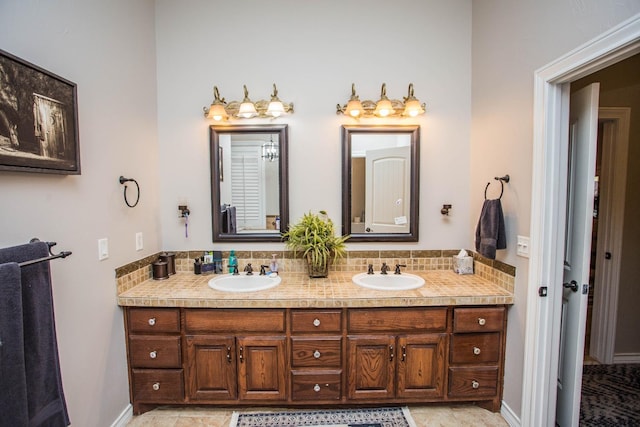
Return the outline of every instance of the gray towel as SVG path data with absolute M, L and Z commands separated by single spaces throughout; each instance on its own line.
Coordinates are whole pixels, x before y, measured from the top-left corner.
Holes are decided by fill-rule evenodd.
M 23 334 L 22 294 L 21 283 L 21 273 L 19 265 L 15 263 L 0 264 L 0 400 L 0 426 L 28 426 L 27 390 Z
M 482 209 L 476 230 L 475 249 L 483 256 L 490 259 L 495 259 L 497 249 L 506 249 L 506 235 L 504 218 L 500 199 L 494 199 L 490 200 L 485 200 Z
M 24 353 L 29 427 L 62 427 L 70 424 L 63 391 L 57 344 L 52 291 L 50 278 L 49 261 L 21 267 L 23 329 Z M 0 264 L 11 262 L 22 262 L 49 256 L 49 246 L 44 242 L 36 242 L 0 250 Z M 5 424 L 4 415 L 0 413 L 0 426 L 15 426 L 20 424 Z

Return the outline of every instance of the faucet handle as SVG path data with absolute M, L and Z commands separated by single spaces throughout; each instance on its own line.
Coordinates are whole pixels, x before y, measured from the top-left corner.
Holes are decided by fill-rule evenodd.
M 266 275 L 266 271 L 265 269 L 269 266 L 265 265 L 261 265 L 260 267 L 260 271 L 259 275 Z
M 370 275 L 374 274 L 373 265 L 374 264 L 368 264 L 367 274 Z
M 239 273 L 238 267 L 239 266 L 236 265 L 232 266 L 232 274 L 234 275 L 238 275 Z
M 406 267 L 406 265 L 400 264 L 396 264 L 395 269 L 395 270 L 394 274 L 398 275 L 402 274 L 401 273 L 400 267 Z

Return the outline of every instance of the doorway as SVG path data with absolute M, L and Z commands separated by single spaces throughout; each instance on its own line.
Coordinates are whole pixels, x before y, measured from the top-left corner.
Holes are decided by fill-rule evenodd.
M 556 381 L 558 369 L 561 315 L 565 212 L 562 186 L 566 184 L 569 87 L 570 83 L 632 56 L 640 52 L 640 15 L 614 28 L 596 39 L 541 69 L 535 73 L 534 114 L 534 154 L 531 238 L 531 251 L 527 305 L 525 357 L 523 384 L 522 426 L 544 426 L 555 425 L 556 403 Z

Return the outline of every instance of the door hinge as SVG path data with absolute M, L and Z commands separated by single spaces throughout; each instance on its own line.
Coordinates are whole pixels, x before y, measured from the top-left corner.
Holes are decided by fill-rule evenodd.
M 547 286 L 542 286 L 538 288 L 538 293 L 540 297 L 547 297 L 547 293 L 548 289 Z
M 589 291 L 589 284 L 583 284 L 582 287 L 582 293 L 583 295 L 587 295 Z

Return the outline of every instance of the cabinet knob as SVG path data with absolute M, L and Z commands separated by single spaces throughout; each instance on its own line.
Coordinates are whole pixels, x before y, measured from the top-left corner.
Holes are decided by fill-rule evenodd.
M 156 359 L 157 355 L 157 351 L 152 351 L 149 353 L 149 357 L 152 359 Z
M 481 349 L 478 347 L 473 347 L 473 354 L 475 355 L 479 355 L 481 353 Z
M 478 323 L 480 326 L 484 326 L 486 323 L 486 319 L 484 318 L 478 318 Z
M 148 323 L 150 326 L 154 326 L 156 323 L 156 318 L 150 318 L 148 319 Z
M 154 391 L 158 391 L 160 388 L 160 384 L 161 383 L 157 382 L 153 384 L 152 387 Z
M 313 322 L 313 324 L 315 327 L 319 327 L 321 323 L 319 319 L 317 318 L 315 318 Z
M 314 392 L 316 392 L 316 393 L 321 391 L 321 386 L 320 388 L 319 384 L 315 384 L 313 388 Z
M 474 380 L 473 379 L 471 384 L 473 389 L 478 389 L 480 385 L 478 381 Z
M 315 352 L 313 354 L 314 358 L 319 359 L 321 357 L 321 353 L 317 350 L 315 350 Z

